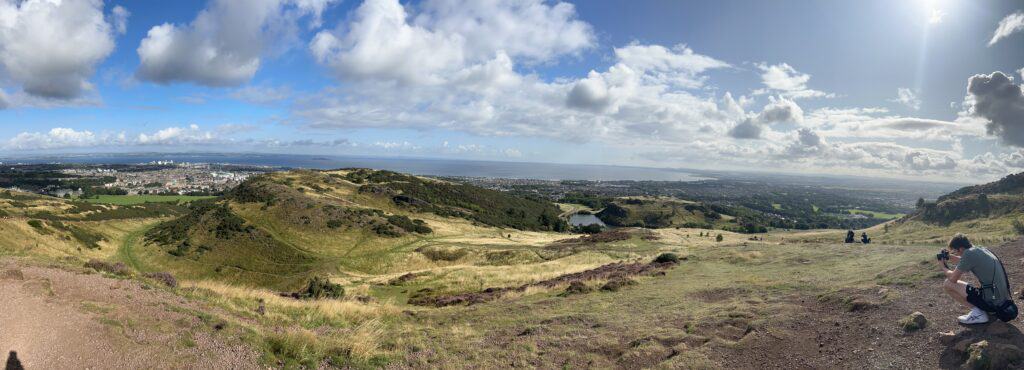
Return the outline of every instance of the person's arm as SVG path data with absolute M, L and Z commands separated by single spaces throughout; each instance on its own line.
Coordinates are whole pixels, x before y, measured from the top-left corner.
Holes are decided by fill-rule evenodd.
M 946 275 L 946 279 L 950 281 L 955 283 L 955 282 L 959 281 L 963 273 L 963 271 L 958 269 L 953 269 L 955 270 L 947 270 L 945 271 Z

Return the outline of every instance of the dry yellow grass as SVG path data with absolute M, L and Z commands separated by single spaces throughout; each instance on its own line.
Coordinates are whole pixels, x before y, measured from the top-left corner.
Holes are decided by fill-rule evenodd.
M 236 286 L 208 280 L 188 281 L 182 283 L 182 287 L 205 290 L 215 294 L 209 295 L 211 302 L 238 312 L 252 313 L 256 308 L 258 300 L 263 299 L 267 310 L 266 316 L 269 320 L 277 322 L 301 324 L 326 321 L 336 325 L 352 325 L 389 315 L 397 314 L 400 310 L 389 302 L 375 303 L 365 303 L 354 300 L 299 300 L 283 297 L 268 290 Z

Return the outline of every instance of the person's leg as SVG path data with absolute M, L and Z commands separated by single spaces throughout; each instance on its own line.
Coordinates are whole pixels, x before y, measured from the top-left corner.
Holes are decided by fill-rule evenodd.
M 967 289 L 968 283 L 961 281 L 953 282 L 947 279 L 943 284 L 943 290 L 955 301 L 968 308 L 975 308 L 967 300 Z

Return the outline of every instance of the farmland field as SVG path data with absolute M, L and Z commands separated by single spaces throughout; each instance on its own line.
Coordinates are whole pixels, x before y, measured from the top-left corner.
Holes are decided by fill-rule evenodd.
M 212 196 L 170 195 L 98 195 L 94 198 L 81 198 L 81 200 L 92 203 L 96 203 L 122 205 L 130 205 L 151 202 L 179 202 L 177 201 L 187 202 L 204 199 L 216 198 Z

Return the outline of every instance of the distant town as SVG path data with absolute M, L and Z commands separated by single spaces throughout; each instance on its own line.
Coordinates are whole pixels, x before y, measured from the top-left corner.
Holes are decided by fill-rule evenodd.
M 155 161 L 146 163 L 131 165 L 35 164 L 5 164 L 0 171 L 0 186 L 6 189 L 31 192 L 66 198 L 72 198 L 102 194 L 125 195 L 159 194 L 166 195 L 216 195 L 234 187 L 252 175 L 279 170 L 279 167 L 163 161 Z

